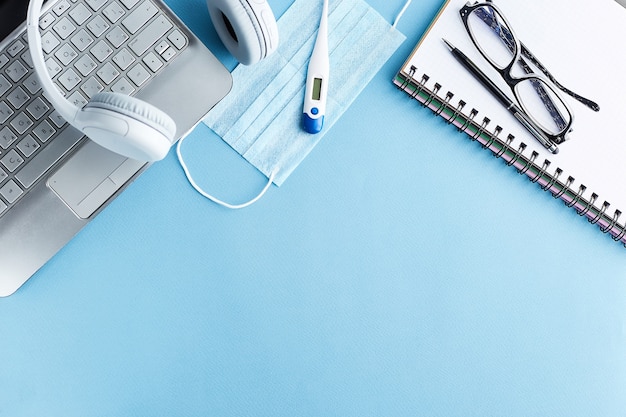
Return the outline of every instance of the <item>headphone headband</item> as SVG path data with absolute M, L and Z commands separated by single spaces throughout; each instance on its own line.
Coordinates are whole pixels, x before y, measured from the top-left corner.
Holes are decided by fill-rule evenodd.
M 75 120 L 76 116 L 80 109 L 68 101 L 61 93 L 53 82 L 47 69 L 43 52 L 41 35 L 39 29 L 39 20 L 44 0 L 30 0 L 27 16 L 27 30 L 29 49 L 35 71 L 40 81 L 42 88 L 50 102 L 60 115 L 71 123 Z
M 164 158 L 175 139 L 176 124 L 168 115 L 150 104 L 133 97 L 117 93 L 107 92 L 94 95 L 82 109 L 73 104 L 63 96 L 51 78 L 46 65 L 39 26 L 39 19 L 44 0 L 30 0 L 27 17 L 27 29 L 29 48 L 34 68 L 41 84 L 42 89 L 53 107 L 67 122 L 100 145 L 112 151 L 131 158 L 144 161 L 154 161 Z

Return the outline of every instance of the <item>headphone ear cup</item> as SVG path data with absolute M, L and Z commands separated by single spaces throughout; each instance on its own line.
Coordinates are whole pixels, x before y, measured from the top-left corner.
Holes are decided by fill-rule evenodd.
M 218 35 L 231 54 L 242 64 L 249 65 L 256 63 L 268 56 L 278 48 L 278 30 L 276 20 L 269 5 L 265 0 L 207 0 L 208 7 L 210 16 Z
M 78 126 L 93 141 L 110 150 L 133 159 L 144 161 L 156 161 L 164 158 L 173 144 L 176 132 L 176 124 L 168 115 L 150 104 L 136 98 L 116 93 L 104 92 L 94 95 L 78 114 L 76 120 Z

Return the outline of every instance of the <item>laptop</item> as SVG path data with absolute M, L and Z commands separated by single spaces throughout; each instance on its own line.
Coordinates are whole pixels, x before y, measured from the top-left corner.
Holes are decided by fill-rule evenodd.
M 26 34 L 25 18 L 29 0 L 0 0 L 0 296 L 9 296 L 34 274 L 138 176 L 147 168 L 147 164 L 125 158 L 98 146 L 68 124 L 57 113 L 42 93 L 37 76 L 32 69 Z M 161 0 L 49 0 L 42 11 L 40 26 L 48 70 L 57 86 L 69 100 L 82 107 L 93 94 L 102 91 L 113 91 L 136 96 L 168 113 L 177 124 L 177 138 L 182 137 L 194 128 L 210 109 L 230 91 L 232 80 L 229 72 Z

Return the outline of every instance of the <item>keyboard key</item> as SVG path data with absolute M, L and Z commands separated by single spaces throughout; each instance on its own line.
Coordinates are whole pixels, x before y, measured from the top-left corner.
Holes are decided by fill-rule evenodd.
M 14 150 L 10 150 L 0 161 L 9 172 L 15 171 L 25 160 Z
M 54 4 L 53 8 L 52 8 L 55 13 L 57 16 L 61 16 L 64 12 L 70 8 L 70 4 L 65 0 L 61 0 Z
M 55 16 L 50 13 L 45 14 L 40 20 L 39 25 L 42 30 L 46 30 L 55 20 Z
M 55 57 L 60 61 L 63 66 L 67 66 L 79 55 L 69 44 L 65 44 L 54 53 Z
M 66 121 L 55 109 L 49 116 L 49 118 L 57 128 L 61 128 L 65 125 Z
M 106 36 L 107 40 L 112 44 L 114 48 L 118 48 L 125 42 L 129 39 L 129 35 L 122 29 L 118 26 L 115 26 Z
M 139 87 L 145 83 L 149 78 L 150 74 L 141 64 L 137 64 L 127 74 L 130 79 Z
M 67 17 L 63 17 L 60 21 L 53 26 L 54 31 L 56 32 L 61 39 L 65 39 L 69 37 L 76 29 L 76 27 Z
M 114 56 L 113 60 L 123 72 L 135 61 L 135 59 L 132 54 L 125 48 L 124 48 Z
M 107 0 L 86 0 L 86 3 L 93 9 L 91 10 L 98 11 L 105 3 L 106 5 Z
M 140 0 L 120 0 L 123 5 L 128 9 L 132 9 L 139 1 Z
M 72 68 L 70 68 L 58 78 L 59 82 L 69 91 L 70 91 L 80 83 L 81 79 Z
M 81 89 L 86 95 L 89 98 L 93 97 L 96 94 L 104 90 L 104 88 L 100 82 L 93 77 L 90 77 L 81 87 Z
M 105 41 L 101 40 L 89 51 L 101 62 L 104 62 L 109 55 L 114 51 L 112 49 Z
M 154 72 L 157 72 L 163 65 L 162 61 L 158 58 L 156 54 L 152 52 L 150 52 L 143 58 L 143 62 L 148 66 L 148 68 Z
M 88 8 L 81 3 L 80 3 L 68 13 L 77 25 L 81 25 L 91 17 L 92 15 Z
M 87 24 L 87 27 L 95 37 L 99 37 L 111 26 L 98 14 L 91 22 Z
M 122 21 L 122 25 L 132 34 L 134 34 L 147 23 L 151 20 L 150 19 L 158 13 L 158 9 L 148 0 L 146 0 L 141 4 Z
M 67 99 L 70 102 L 77 107 L 83 108 L 87 103 L 87 101 L 85 98 L 80 92 L 76 91 L 70 95 Z
M 19 112 L 16 116 L 10 123 L 17 133 L 21 135 L 22 134 L 33 125 L 33 121 L 29 118 L 27 114 L 23 112 Z
M 117 81 L 114 85 L 111 86 L 111 90 L 112 92 L 121 93 L 126 95 L 130 95 L 131 93 L 135 91 L 135 89 L 129 81 L 125 78 L 121 78 L 121 79 Z
M 23 84 L 32 95 L 33 95 L 40 91 L 41 87 L 41 85 L 38 77 L 36 73 L 33 72 L 23 83 Z
M 43 101 L 40 97 L 37 97 L 27 106 L 27 110 L 36 121 L 40 119 L 48 112 L 49 108 Z
M 85 50 L 88 46 L 92 44 L 94 41 L 93 37 L 84 29 L 80 29 L 71 39 L 72 44 L 81 52 Z
M 12 85 L 1 73 L 0 75 L 0 96 L 7 92 L 11 87 Z
M 53 136 L 56 131 L 50 124 L 47 120 L 45 120 L 39 124 L 33 131 L 33 132 L 41 142 L 45 143 L 49 139 Z
M 116 23 L 126 12 L 117 2 L 113 2 L 106 7 L 103 11 L 103 13 L 111 23 Z
M 24 43 L 23 43 L 19 40 L 18 40 L 12 44 L 7 50 L 8 53 L 13 57 L 17 56 L 25 47 Z
M 42 37 L 42 47 L 43 51 L 47 54 L 50 54 L 60 43 L 60 42 L 52 32 L 46 32 Z
M 169 34 L 167 38 L 169 39 L 176 48 L 180 50 L 186 45 L 187 41 L 186 37 L 179 31 L 178 30 L 174 30 L 171 34 Z
M 33 69 L 34 67 L 30 53 L 31 52 L 25 51 L 21 56 L 22 59 L 27 65 L 30 69 Z
M 23 194 L 23 190 L 12 180 L 9 180 L 4 186 L 0 188 L 0 195 L 2 195 L 9 204 L 13 203 Z
M 5 72 L 13 82 L 16 82 L 23 78 L 28 72 L 27 68 L 19 61 L 15 61 L 9 65 L 5 70 Z
M 60 71 L 61 73 L 62 67 L 52 58 L 48 58 L 46 61 L 46 66 L 49 73 L 50 77 L 54 78 Z
M 17 137 L 13 132 L 7 125 L 0 130 L 0 147 L 4 149 L 7 149 L 17 138 Z
M 7 121 L 10 116 L 14 114 L 14 111 L 3 101 L 1 102 L 0 103 L 0 124 L 2 124 Z
M 167 41 L 163 40 L 155 47 L 155 51 L 160 55 L 171 46 L 169 44 Z
M 10 103 L 12 104 L 15 109 L 19 109 L 28 101 L 30 97 L 26 94 L 22 88 L 18 86 L 18 87 L 9 94 L 7 98 Z
M 172 48 L 168 48 L 168 49 L 164 51 L 161 55 L 162 57 L 165 61 L 169 61 L 173 58 L 176 53 L 176 49 Z
M 27 158 L 31 156 L 36 150 L 40 148 L 39 143 L 28 133 L 17 145 L 18 150 Z
M 89 74 L 97 68 L 97 63 L 88 55 L 83 55 L 74 65 L 77 69 L 83 76 L 87 76 Z
M 172 24 L 162 15 L 160 15 L 152 22 L 138 35 L 134 39 L 129 42 L 129 46 L 137 55 L 141 56 L 158 41 L 161 37 L 167 33 L 170 28 L 172 28 Z
M 107 62 L 104 66 L 97 71 L 97 74 L 104 83 L 108 85 L 120 75 L 120 73 L 111 63 Z

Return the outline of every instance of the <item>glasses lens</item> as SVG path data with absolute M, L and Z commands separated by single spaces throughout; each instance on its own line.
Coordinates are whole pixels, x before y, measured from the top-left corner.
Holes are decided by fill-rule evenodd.
M 572 119 L 572 115 L 566 105 L 553 88 L 541 79 L 532 77 L 518 82 L 515 86 L 515 94 L 523 109 L 545 132 L 554 135 L 561 135 L 568 127 L 571 123 Z
M 506 67 L 511 63 L 515 56 L 517 47 L 511 30 L 504 19 L 497 10 L 487 4 L 473 9 L 467 18 L 467 22 L 470 34 L 481 52 L 495 67 L 502 69 Z

